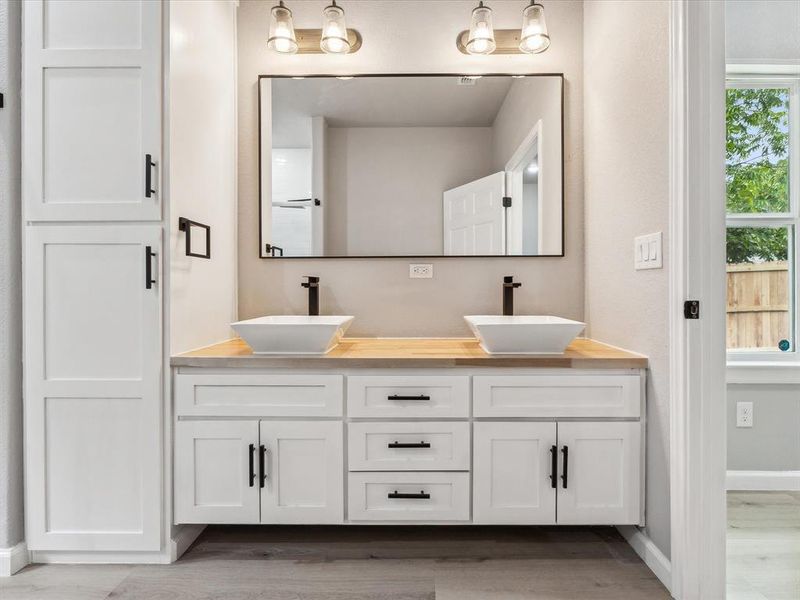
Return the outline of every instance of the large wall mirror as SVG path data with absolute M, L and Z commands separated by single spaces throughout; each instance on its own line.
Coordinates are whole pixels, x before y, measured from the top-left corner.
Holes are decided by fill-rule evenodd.
M 563 256 L 563 75 L 547 75 L 462 77 L 457 75 L 328 77 L 260 77 L 259 82 L 260 123 L 260 257 L 310 257 Z

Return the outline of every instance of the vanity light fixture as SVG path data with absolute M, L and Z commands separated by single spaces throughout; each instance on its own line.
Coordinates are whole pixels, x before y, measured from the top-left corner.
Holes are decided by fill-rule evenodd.
M 523 10 L 523 20 L 519 48 L 523 53 L 532 54 L 544 52 L 550 46 L 550 40 L 545 20 L 544 7 L 536 2 L 536 0 L 532 0 L 530 5 Z
M 473 11 L 470 29 L 459 33 L 456 40 L 457 49 L 464 54 L 481 55 L 493 54 L 497 55 L 506 54 L 536 54 L 546 51 L 550 45 L 550 40 L 545 19 L 544 6 L 535 0 L 530 0 L 530 4 L 522 12 L 522 30 L 512 29 L 494 29 L 492 23 L 492 16 L 491 9 L 486 7 L 482 1 Z
M 465 45 L 466 50 L 468 54 L 483 55 L 490 54 L 495 51 L 496 45 L 492 22 L 492 9 L 484 5 L 484 1 L 480 1 L 478 5 L 472 12 L 469 37 Z
M 283 0 L 280 0 L 279 4 L 271 9 L 270 19 L 269 36 L 267 42 L 268 48 L 278 53 L 285 54 L 293 54 L 297 52 L 298 48 L 294 30 L 291 10 L 284 6 Z
M 332 3 L 323 10 L 323 21 L 322 36 L 320 42 L 320 47 L 323 52 L 331 54 L 346 54 L 350 52 L 351 46 L 347 33 L 345 22 L 344 10 L 336 4 L 336 0 L 332 0 Z

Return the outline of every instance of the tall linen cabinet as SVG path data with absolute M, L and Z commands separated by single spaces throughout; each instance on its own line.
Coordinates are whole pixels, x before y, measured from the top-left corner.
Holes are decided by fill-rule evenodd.
M 26 540 L 35 560 L 80 560 L 80 554 L 101 551 L 155 553 L 163 549 L 163 327 L 164 286 L 162 277 L 164 216 L 162 118 L 163 94 L 163 25 L 166 4 L 149 0 L 93 1 L 28 0 L 23 7 L 23 177 L 24 261 Z

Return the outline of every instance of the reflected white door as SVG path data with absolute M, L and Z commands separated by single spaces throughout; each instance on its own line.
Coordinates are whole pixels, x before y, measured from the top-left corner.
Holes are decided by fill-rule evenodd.
M 474 523 L 493 524 L 505 523 L 516 524 L 554 524 L 556 520 L 556 492 L 553 488 L 553 450 L 556 446 L 556 424 L 552 422 L 478 422 L 474 424 L 473 497 Z
M 560 476 L 558 487 L 558 524 L 618 525 L 639 523 L 640 519 L 641 464 L 640 445 L 641 426 L 639 422 L 558 422 L 558 433 Z
M 266 450 L 265 473 L 266 478 L 261 493 L 261 523 L 297 523 L 318 524 L 343 522 L 343 426 L 341 422 L 290 422 L 262 421 L 260 425 L 260 442 Z
M 502 200 L 505 193 L 506 173 L 502 171 L 443 192 L 444 255 L 505 255 L 505 211 Z

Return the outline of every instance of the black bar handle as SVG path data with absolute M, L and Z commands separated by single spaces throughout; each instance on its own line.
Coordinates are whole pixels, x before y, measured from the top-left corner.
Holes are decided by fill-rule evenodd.
M 152 194 L 153 194 L 157 191 L 152 188 L 152 170 L 156 165 L 156 163 L 152 161 L 152 154 L 145 154 L 145 197 L 150 198 Z
M 249 487 L 254 487 L 256 475 L 254 467 L 255 444 L 249 444 Z
M 429 395 L 418 395 L 414 396 L 404 395 L 390 395 L 386 397 L 388 400 L 397 401 L 407 400 L 416 401 L 428 401 L 431 399 Z
M 260 484 L 260 488 L 264 488 L 267 477 L 266 469 L 265 465 L 266 451 L 266 447 L 263 445 L 259 445 L 259 462 Z
M 411 443 L 401 443 L 396 441 L 388 444 L 388 448 L 430 448 L 431 444 L 427 442 Z
M 400 493 L 396 490 L 393 492 L 389 493 L 387 497 L 390 499 L 430 499 L 430 494 L 423 491 L 425 490 L 420 491 L 418 494 L 414 493 Z
M 567 490 L 568 484 L 568 446 L 564 445 L 561 450 L 563 455 L 563 472 L 561 477 L 563 484 L 563 488 Z
M 145 285 L 146 289 L 151 289 L 154 283 L 156 283 L 156 279 L 153 278 L 153 258 L 158 254 L 152 251 L 152 247 L 148 245 L 145 248 Z
M 557 469 L 558 471 L 557 462 L 557 445 L 552 445 L 550 450 L 551 456 L 551 472 L 550 476 L 551 482 L 551 487 L 556 490 L 557 487 Z

